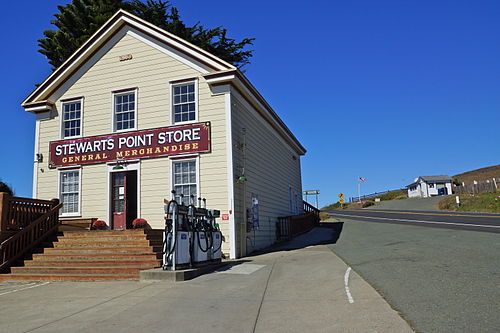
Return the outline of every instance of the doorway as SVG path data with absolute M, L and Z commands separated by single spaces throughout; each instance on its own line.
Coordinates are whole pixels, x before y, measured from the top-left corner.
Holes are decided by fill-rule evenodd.
M 115 172 L 111 173 L 111 189 L 110 193 L 111 197 L 111 228 L 114 230 L 123 230 L 132 228 L 132 222 L 137 216 L 137 171 L 133 171 Z

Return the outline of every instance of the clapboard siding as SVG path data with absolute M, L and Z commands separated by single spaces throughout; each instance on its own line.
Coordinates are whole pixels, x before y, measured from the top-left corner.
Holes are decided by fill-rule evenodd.
M 60 140 L 60 100 L 77 96 L 84 96 L 82 136 L 91 136 L 112 133 L 112 91 L 119 89 L 136 87 L 138 91 L 137 100 L 137 129 L 154 128 L 171 125 L 170 102 L 170 81 L 185 78 L 196 78 L 198 82 L 198 122 L 211 121 L 212 153 L 200 155 L 200 194 L 207 199 L 208 206 L 226 212 L 228 208 L 226 148 L 226 124 L 224 95 L 212 96 L 208 85 L 198 71 L 135 38 L 127 33 L 114 45 L 73 84 L 57 98 L 52 119 L 40 121 L 40 151 L 45 158 L 43 172 L 38 171 L 37 195 L 40 199 L 58 197 L 58 170 L 47 168 L 49 141 Z M 139 216 L 147 219 L 154 228 L 163 228 L 163 198 L 170 199 L 170 160 L 166 158 L 141 160 L 139 173 L 141 198 Z M 85 166 L 81 168 L 82 189 L 81 196 L 81 217 L 86 218 L 95 217 L 108 220 L 108 165 L 102 164 Z M 223 248 L 226 254 L 229 250 L 229 227 L 221 223 L 226 242 Z M 119 55 L 132 54 L 133 60 L 119 62 Z
M 262 119 L 244 99 L 234 92 L 232 98 L 232 116 L 233 146 L 241 147 L 245 135 L 246 145 L 244 149 L 233 149 L 233 165 L 235 178 L 241 175 L 244 163 L 247 180 L 245 184 L 235 184 L 235 208 L 236 218 L 239 222 L 238 235 L 242 249 L 243 255 L 272 244 L 276 239 L 276 227 L 277 217 L 282 216 L 292 215 L 290 200 L 290 188 L 297 193 L 300 200 L 302 189 L 300 171 L 300 158 L 284 141 L 279 139 L 271 129 L 263 123 Z M 257 230 L 247 233 L 244 221 L 244 208 L 251 208 L 251 202 L 252 194 L 256 194 L 259 201 L 259 215 L 260 225 Z M 247 129 L 244 135 L 242 128 Z M 245 163 L 242 159 L 245 154 Z
M 208 207 L 220 210 L 222 214 L 228 214 L 233 210 L 236 232 L 236 255 L 241 256 L 272 244 L 276 239 L 276 217 L 295 213 L 291 206 L 290 193 L 299 195 L 295 203 L 301 202 L 300 157 L 254 109 L 249 103 L 234 90 L 213 94 L 202 73 L 185 63 L 134 37 L 129 28 L 124 27 L 81 69 L 50 97 L 56 103 L 49 119 L 40 121 L 39 150 L 44 156 L 44 161 L 38 169 L 37 197 L 47 199 L 59 196 L 58 186 L 59 170 L 48 168 L 49 152 L 49 141 L 60 140 L 60 108 L 62 99 L 84 96 L 82 130 L 83 137 L 113 133 L 112 119 L 113 91 L 126 88 L 137 88 L 136 120 L 137 130 L 171 126 L 171 81 L 189 78 L 197 81 L 198 107 L 198 122 L 211 122 L 211 153 L 185 157 L 197 159 L 199 166 L 199 196 L 206 198 Z M 137 168 L 139 186 L 138 191 L 139 199 L 138 216 L 147 219 L 153 228 L 163 228 L 164 222 L 163 204 L 171 195 L 171 160 L 165 156 L 161 158 L 143 159 L 137 163 L 130 163 L 126 168 Z M 109 222 L 109 191 L 111 166 L 103 164 L 81 166 L 81 218 L 102 218 Z M 260 224 L 258 229 L 247 234 L 244 207 L 250 208 L 252 193 L 258 195 Z M 245 184 L 234 183 L 234 196 L 228 188 L 229 182 L 228 175 L 232 173 L 235 179 L 241 174 L 243 166 L 243 150 L 239 148 L 243 140 L 242 128 L 246 128 L 245 165 L 245 174 L 248 180 Z M 219 223 L 225 239 L 222 249 L 225 254 L 230 253 L 230 227 L 228 222 L 220 219 Z M 119 61 L 119 56 L 132 54 L 132 60 Z M 233 152 L 233 160 L 228 162 L 228 150 Z M 227 112 L 231 113 L 232 122 L 228 125 Z M 233 141 L 227 142 L 229 128 Z

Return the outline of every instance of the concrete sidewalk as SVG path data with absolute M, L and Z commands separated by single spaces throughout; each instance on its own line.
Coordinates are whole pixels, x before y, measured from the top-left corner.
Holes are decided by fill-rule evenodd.
M 225 332 L 413 332 L 410 328 L 376 291 L 354 272 L 325 245 L 307 245 L 327 242 L 332 239 L 333 228 L 316 228 L 310 232 L 265 254 L 249 257 L 213 273 L 185 282 L 140 283 L 136 282 L 87 282 L 35 284 L 28 289 L 12 284 L 12 293 L 7 285 L 0 286 L 0 327 L 7 332 Z M 348 271 L 348 289 L 352 297 L 350 302 L 345 282 L 347 275 Z

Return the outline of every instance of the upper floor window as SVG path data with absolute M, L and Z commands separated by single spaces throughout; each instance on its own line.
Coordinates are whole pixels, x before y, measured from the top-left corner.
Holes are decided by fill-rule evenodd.
M 120 93 L 114 93 L 114 130 L 117 131 L 132 129 L 136 129 L 136 90 Z
M 173 117 L 174 123 L 192 121 L 196 121 L 196 100 L 195 85 L 194 81 L 189 83 L 174 85 L 172 93 L 173 99 Z
M 81 126 L 82 104 L 82 100 L 76 100 L 78 101 L 64 102 L 62 104 L 62 134 L 63 138 L 76 137 L 81 135 Z

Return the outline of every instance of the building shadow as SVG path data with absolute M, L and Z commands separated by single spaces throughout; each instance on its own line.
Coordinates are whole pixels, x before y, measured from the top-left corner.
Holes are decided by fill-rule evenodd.
M 305 233 L 299 235 L 289 240 L 278 242 L 267 248 L 255 251 L 246 256 L 250 257 L 280 251 L 290 251 L 317 245 L 328 245 L 335 244 L 339 239 L 342 232 L 344 222 L 325 222 Z

